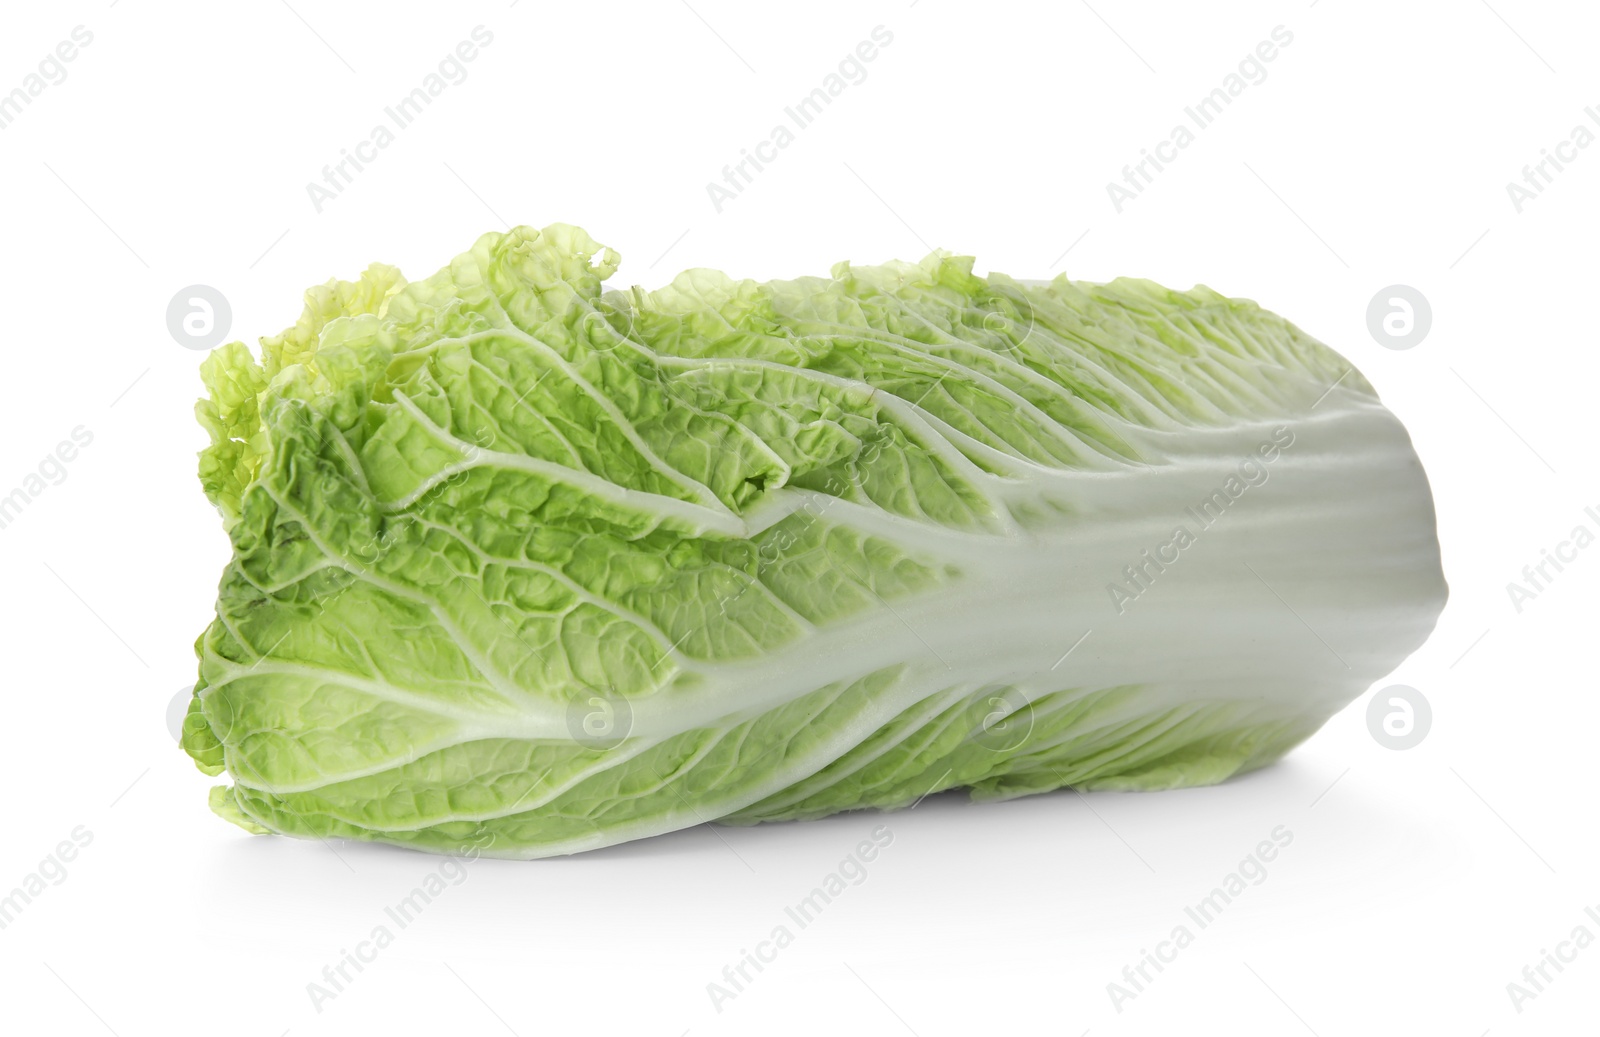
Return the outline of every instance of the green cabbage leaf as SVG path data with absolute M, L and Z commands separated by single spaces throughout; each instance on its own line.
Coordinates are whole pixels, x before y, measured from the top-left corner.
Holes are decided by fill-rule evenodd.
M 713 821 L 736 824 L 903 807 L 944 788 L 991 800 L 1064 788 L 1145 790 L 1214 783 L 1277 759 L 1422 644 L 1445 601 L 1431 495 L 1407 433 L 1348 362 L 1275 314 L 1203 288 L 1174 292 L 1144 280 L 1028 282 L 974 274 L 972 258 L 945 254 L 764 284 L 691 269 L 660 290 L 607 290 L 621 259 L 573 226 L 491 232 L 433 276 L 411 283 L 387 265 L 310 290 L 299 322 L 253 351 L 234 342 L 206 357 L 200 478 L 232 541 L 181 742 L 202 771 L 232 778 L 212 792 L 212 809 L 250 830 L 520 858 L 570 853 Z

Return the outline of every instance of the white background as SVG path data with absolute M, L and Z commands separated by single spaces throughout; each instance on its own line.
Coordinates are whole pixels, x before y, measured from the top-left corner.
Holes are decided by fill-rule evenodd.
M 1588 148 L 1519 214 L 1505 188 L 1600 105 L 1593 51 L 1600 17 L 1579 3 L 1083 3 L 563 4 L 121 3 L 8 7 L 0 33 L 0 94 L 14 87 L 79 24 L 94 40 L 0 135 L 0 296 L 5 305 L 0 493 L 11 491 L 80 424 L 94 441 L 0 536 L 5 648 L 0 892 L 23 880 L 80 824 L 94 840 L 0 935 L 0 1026 L 12 1033 L 229 1034 L 496 1033 L 709 1034 L 1569 1034 L 1594 1025 L 1600 946 L 1588 948 L 1519 1014 L 1506 987 L 1597 909 L 1595 625 L 1600 549 L 1586 551 L 1518 614 L 1505 588 L 1597 506 L 1595 260 L 1600 147 Z M 576 222 L 625 257 L 614 283 L 658 286 L 691 265 L 767 279 L 949 248 L 1018 277 L 1139 275 L 1258 299 L 1352 358 L 1410 429 L 1435 491 L 1451 600 L 1430 642 L 1392 676 L 1432 701 L 1435 727 L 1418 748 L 1393 752 L 1368 735 L 1363 698 L 1278 766 L 1217 788 L 1155 794 L 1056 794 L 981 806 L 944 794 L 907 812 L 743 829 L 706 828 L 546 863 L 480 862 L 319 1014 L 306 989 L 439 862 L 410 852 L 246 836 L 205 809 L 206 779 L 172 743 L 163 710 L 193 675 L 192 640 L 206 625 L 228 544 L 194 477 L 198 352 L 174 344 L 163 313 L 180 287 L 213 284 L 233 303 L 233 336 L 251 341 L 293 322 L 304 287 L 383 259 L 419 278 L 503 223 Z M 1107 986 L 1279 824 L 1295 836 L 1267 874 L 1119 1014 Z M 880 822 L 895 840 L 852 887 L 719 1014 L 706 989 Z M 305 188 L 481 23 L 494 39 L 455 84 L 319 214 Z M 1120 215 L 1105 189 L 1280 24 L 1293 44 Z M 894 37 L 851 88 L 719 214 L 705 191 L 879 24 Z M 1432 332 L 1409 352 L 1381 348 L 1366 329 L 1368 300 L 1398 282 L 1431 300 Z

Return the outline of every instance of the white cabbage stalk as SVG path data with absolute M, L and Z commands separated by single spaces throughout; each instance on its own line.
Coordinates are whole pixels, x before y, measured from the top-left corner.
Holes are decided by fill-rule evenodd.
M 1428 484 L 1404 429 L 1349 363 L 1278 316 L 1203 288 L 1178 293 L 1144 281 L 1030 283 L 972 274 L 971 259 L 947 255 L 761 285 L 694 269 L 659 291 L 604 292 L 619 258 L 574 227 L 490 234 L 430 279 L 410 284 L 388 266 L 310 291 L 301 321 L 253 355 L 237 342 L 207 358 L 201 479 L 234 544 L 211 626 L 196 644 L 201 667 L 182 742 L 203 770 L 233 777 L 212 792 L 213 809 L 253 831 L 385 841 L 439 852 L 529 858 L 580 851 L 711 821 L 746 823 L 906 805 L 943 788 L 994 799 L 1062 788 L 1156 789 L 1213 783 L 1278 759 L 1425 641 L 1446 598 Z

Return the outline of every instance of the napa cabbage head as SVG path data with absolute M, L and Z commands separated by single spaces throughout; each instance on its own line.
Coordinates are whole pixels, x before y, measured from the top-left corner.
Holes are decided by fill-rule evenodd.
M 764 284 L 691 269 L 657 291 L 606 289 L 621 260 L 574 226 L 489 233 L 431 277 L 411 282 L 387 265 L 309 290 L 300 320 L 253 351 L 235 342 L 206 357 L 200 478 L 231 543 L 181 742 L 203 771 L 232 779 L 212 790 L 212 808 L 250 830 L 526 858 L 574 852 L 710 821 L 746 823 L 906 805 L 942 788 L 994 799 L 1063 788 L 1157 789 L 1217 782 L 1280 757 L 1424 641 L 1445 599 L 1428 485 L 1404 430 L 1348 362 L 1275 314 L 1201 287 L 1180 293 L 1143 280 L 1026 282 L 974 272 L 971 258 L 945 254 Z

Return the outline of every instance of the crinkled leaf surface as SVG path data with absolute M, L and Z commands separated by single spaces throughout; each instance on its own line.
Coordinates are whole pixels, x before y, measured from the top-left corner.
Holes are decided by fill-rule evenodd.
M 691 269 L 658 291 L 606 291 L 620 258 L 575 227 L 490 233 L 432 277 L 411 283 L 387 265 L 309 291 L 300 321 L 253 353 L 235 342 L 206 358 L 200 477 L 234 545 L 211 625 L 196 644 L 201 669 L 182 744 L 204 771 L 233 778 L 212 793 L 216 812 L 255 831 L 378 840 L 438 851 L 525 858 L 573 852 L 713 820 L 746 823 L 906 805 L 939 788 L 998 798 L 1068 787 L 1151 789 L 1216 782 L 1279 757 L 1423 641 L 1444 601 L 1430 493 L 1405 432 L 1346 361 L 1272 313 L 1202 288 L 1180 293 L 1143 281 L 1033 283 L 973 274 L 971 259 L 949 255 L 764 284 Z

